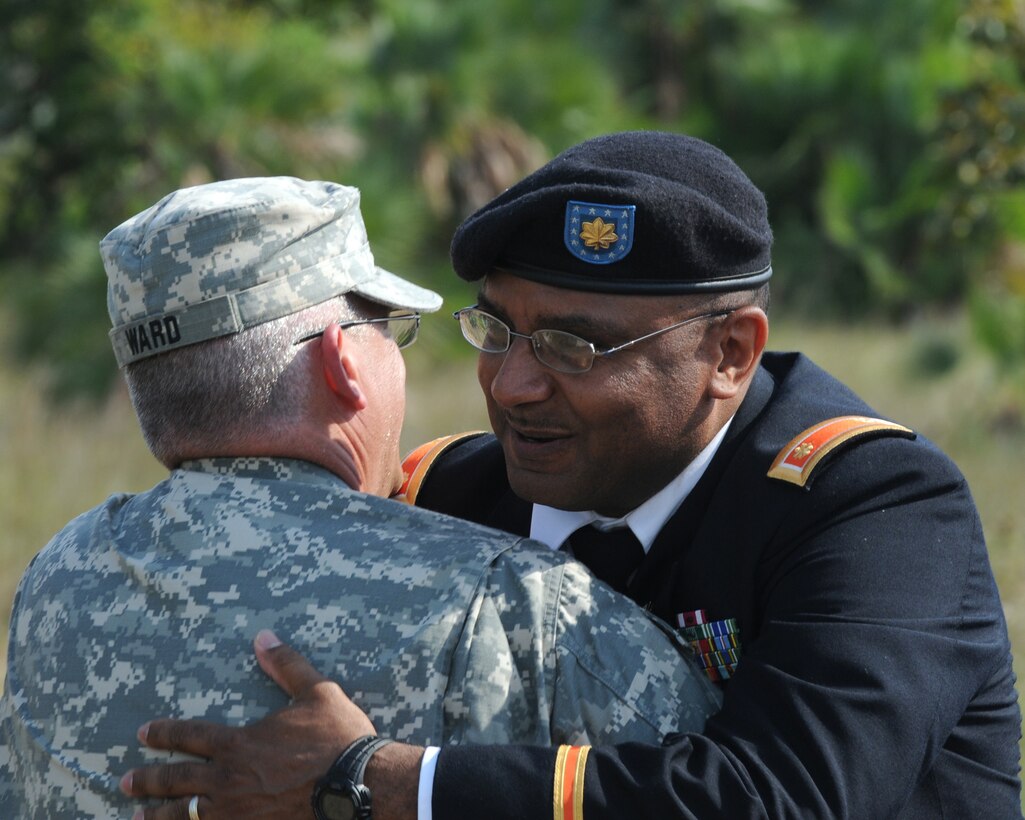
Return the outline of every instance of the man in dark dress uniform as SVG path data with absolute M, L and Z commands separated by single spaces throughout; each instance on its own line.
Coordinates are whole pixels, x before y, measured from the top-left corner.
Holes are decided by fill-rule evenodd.
M 948 458 L 914 431 L 885 419 L 801 354 L 765 353 L 771 237 L 763 196 L 731 160 L 704 142 L 676 135 L 643 132 L 609 135 L 571 148 L 481 209 L 461 226 L 451 246 L 456 273 L 481 285 L 477 305 L 457 313 L 465 338 L 481 351 L 478 370 L 495 435 L 453 437 L 424 446 L 408 464 L 407 501 L 569 548 L 598 575 L 680 629 L 725 693 L 723 707 L 702 733 L 667 737 L 661 747 L 450 747 L 426 752 L 392 743 L 373 755 L 366 773 L 377 820 L 417 816 L 414 790 L 419 781 L 420 820 L 457 818 L 790 817 L 1019 817 L 1021 724 L 1005 624 L 977 513 L 964 478 Z M 225 730 L 173 722 L 153 723 L 148 743 L 202 753 L 212 764 L 137 771 L 134 789 L 153 794 L 210 794 L 218 806 L 259 785 L 259 777 L 218 786 L 219 775 L 246 760 L 267 772 L 291 750 L 313 749 L 310 780 L 365 729 L 340 691 L 329 707 L 305 694 L 323 680 L 286 646 L 261 659 L 291 693 L 304 722 L 283 713 L 261 727 L 278 738 L 272 750 Z M 171 803 L 146 817 L 177 817 Z M 623 537 L 603 548 L 599 531 Z

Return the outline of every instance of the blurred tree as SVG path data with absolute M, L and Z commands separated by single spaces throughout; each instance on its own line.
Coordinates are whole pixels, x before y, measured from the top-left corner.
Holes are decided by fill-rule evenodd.
M 81 390 L 98 382 L 87 355 L 81 359 L 73 354 L 78 344 L 94 345 L 97 334 L 82 331 L 96 326 L 95 314 L 101 311 L 103 293 L 90 286 L 98 259 L 83 252 L 86 238 L 94 239 L 92 215 L 110 213 L 123 193 L 116 181 L 131 147 L 116 107 L 95 90 L 103 85 L 103 61 L 87 31 L 101 4 L 92 0 L 34 3 L 16 1 L 7 5 L 5 26 L 0 27 L 0 204 L 0 254 L 4 301 L 16 318 L 20 351 L 26 355 L 74 361 L 66 382 Z
M 781 304 L 813 315 L 860 315 L 881 310 L 897 316 L 924 303 L 953 302 L 965 296 L 969 272 L 936 212 L 954 179 L 938 150 L 936 133 L 943 93 L 970 80 L 968 51 L 953 37 L 961 0 L 910 0 L 906 2 L 735 2 L 707 6 L 707 21 L 690 23 L 703 33 L 699 66 L 691 72 L 700 82 L 689 85 L 690 105 L 678 122 L 685 129 L 696 130 L 736 158 L 766 192 L 776 235 L 776 288 Z
M 407 248 L 395 256 L 416 261 L 417 269 L 442 290 L 449 286 L 448 245 L 454 228 L 465 216 L 548 159 L 551 145 L 560 148 L 596 131 L 613 130 L 624 123 L 615 74 L 587 44 L 574 39 L 573 28 L 586 6 L 578 1 L 533 7 L 518 0 L 495 0 L 487 4 L 433 0 L 379 0 L 368 20 L 373 42 L 356 121 L 361 132 L 375 135 L 373 156 L 360 169 L 361 176 L 372 169 L 378 181 L 371 187 L 382 194 L 369 204 L 368 225 L 376 208 L 388 208 L 397 191 L 413 187 L 420 194 L 400 216 L 395 208 L 385 222 L 406 226 L 400 237 L 383 224 L 377 234 L 383 254 L 390 255 L 395 242 L 407 241 Z
M 12 5 L 0 34 L 0 224 L 1 288 L 17 319 L 15 341 L 22 356 L 51 363 L 57 389 L 102 392 L 114 371 L 106 338 L 103 277 L 96 243 L 110 228 L 176 187 L 227 177 L 266 173 L 311 174 L 352 158 L 359 140 L 342 124 L 346 88 L 333 79 L 346 64 L 314 26 L 303 21 L 273 21 L 267 10 L 256 5 L 225 5 L 159 0 L 47 0 Z
M 960 35 L 973 45 L 972 54 L 980 69 L 971 83 L 945 97 L 942 135 L 945 160 L 956 173 L 957 184 L 951 187 L 948 199 L 949 221 L 954 235 L 970 249 L 967 255 L 973 267 L 970 307 L 977 335 L 993 354 L 1004 373 L 1016 376 L 1019 397 L 1025 394 L 1025 4 L 1011 0 L 971 0 L 958 25 Z M 1018 407 L 1017 424 L 1022 425 L 1024 408 Z
M 7 0 L 0 40 L 0 288 L 15 319 L 20 353 L 53 366 L 57 385 L 101 391 L 113 372 L 102 305 L 105 288 L 95 243 L 114 225 L 178 186 L 238 175 L 282 174 L 339 179 L 364 189 L 363 211 L 379 262 L 449 292 L 459 286 L 449 272 L 447 250 L 453 228 L 467 214 L 567 145 L 599 133 L 635 127 L 679 130 L 711 140 L 735 157 L 767 194 L 776 237 L 775 280 L 781 306 L 810 315 L 904 315 L 922 305 L 957 304 L 972 293 L 978 321 L 997 352 L 1019 349 L 1009 321 L 992 318 L 1015 303 L 1006 294 L 1021 291 L 1023 216 L 1022 0 L 692 0 L 566 0 L 562 3 L 456 0 L 228 0 L 215 4 L 192 0 Z

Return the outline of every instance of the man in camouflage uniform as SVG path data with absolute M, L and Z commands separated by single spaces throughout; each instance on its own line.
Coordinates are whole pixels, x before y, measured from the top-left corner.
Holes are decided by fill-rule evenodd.
M 9 667 L 0 714 L 0 817 L 126 816 L 133 802 L 118 790 L 118 774 L 155 758 L 132 740 L 137 727 L 155 713 L 245 725 L 289 702 L 273 682 L 255 671 L 250 645 L 273 647 L 275 630 L 339 678 L 380 731 L 393 738 L 419 744 L 520 741 L 534 744 L 637 741 L 659 743 L 669 732 L 699 729 L 719 699 L 678 644 L 652 619 L 562 556 L 508 535 L 390 500 L 401 484 L 399 436 L 404 407 L 404 368 L 399 349 L 414 340 L 421 311 L 437 310 L 441 298 L 374 266 L 354 188 L 329 183 L 273 178 L 216 183 L 177 191 L 112 231 L 100 245 L 108 277 L 113 346 L 150 449 L 172 471 L 167 479 L 139 495 L 117 495 L 69 523 L 32 562 L 19 587 L 11 624 Z M 182 817 L 213 809 L 206 798 L 180 801 Z M 246 817 L 246 806 L 233 806 L 227 814 Z

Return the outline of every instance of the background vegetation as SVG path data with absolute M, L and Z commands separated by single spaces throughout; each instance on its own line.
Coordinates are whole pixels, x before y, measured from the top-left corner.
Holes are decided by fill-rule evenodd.
M 431 285 L 461 305 L 469 295 L 450 273 L 446 249 L 453 229 L 468 213 L 564 147 L 600 132 L 655 127 L 702 136 L 730 152 L 767 194 L 774 231 L 776 345 L 808 349 L 880 407 L 938 440 L 962 465 L 978 496 L 1017 647 L 1025 647 L 1020 453 L 1025 440 L 1025 10 L 1024 0 L 572 0 L 537 5 L 519 0 L 222 0 L 5 0 L 0 35 L 0 323 L 6 359 L 0 372 L 0 605 L 6 614 L 11 589 L 29 556 L 67 519 L 112 491 L 144 488 L 160 472 L 144 453 L 119 389 L 106 335 L 105 288 L 96 242 L 112 227 L 177 187 L 228 177 L 275 174 L 340 180 L 362 188 L 364 214 L 379 263 Z M 457 427 L 485 425 L 457 335 L 439 319 L 428 323 L 423 344 L 414 350 L 409 442 Z
M 7 0 L 0 35 L 0 295 L 10 308 L 14 350 L 25 360 L 45 362 L 54 387 L 103 395 L 113 378 L 96 241 L 117 223 L 182 185 L 242 175 L 285 174 L 342 180 L 361 187 L 370 235 L 381 263 L 450 291 L 447 249 L 453 228 L 468 213 L 565 146 L 597 133 L 630 128 L 660 128 L 693 133 L 725 148 L 767 193 L 775 231 L 776 303 L 804 314 L 845 319 L 874 315 L 900 321 L 928 306 L 970 306 L 977 335 L 1019 380 L 1025 367 L 1025 20 L 1022 0 L 630 0 L 569 0 L 541 5 L 515 0 L 356 0 L 342 4 L 316 0 Z

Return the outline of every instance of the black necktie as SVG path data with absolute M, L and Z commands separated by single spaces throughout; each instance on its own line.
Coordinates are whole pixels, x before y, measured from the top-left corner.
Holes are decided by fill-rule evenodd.
M 588 524 L 575 531 L 568 539 L 569 544 L 575 557 L 588 567 L 595 576 L 619 592 L 625 592 L 630 577 L 644 557 L 644 551 L 640 543 L 628 526 L 602 531 Z

